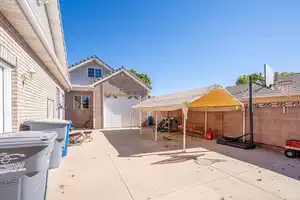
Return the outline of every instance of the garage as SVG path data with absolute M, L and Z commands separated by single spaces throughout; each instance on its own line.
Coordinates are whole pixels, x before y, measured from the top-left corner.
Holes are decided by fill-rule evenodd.
M 105 98 L 103 106 L 104 110 L 104 128 L 118 128 L 135 127 L 139 126 L 139 112 L 134 112 L 132 109 L 133 106 L 139 104 L 140 100 L 138 98 L 131 96 L 118 96 L 110 95 Z
M 147 116 L 138 111 L 134 112 L 132 107 L 138 104 L 143 100 L 147 99 L 151 90 L 150 86 L 145 83 L 125 68 L 118 68 L 120 69 L 115 69 L 108 72 L 101 77 L 94 80 L 88 85 L 73 85 L 71 90 L 66 93 L 66 119 L 71 120 L 73 127 L 77 128 L 92 129 L 90 128 L 99 129 L 109 129 L 135 127 L 140 127 L 142 123 L 146 121 Z M 85 66 L 89 68 L 89 65 Z

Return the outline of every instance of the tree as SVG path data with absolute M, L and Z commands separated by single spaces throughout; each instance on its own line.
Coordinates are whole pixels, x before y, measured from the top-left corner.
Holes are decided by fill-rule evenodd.
M 279 71 L 278 76 L 288 75 L 292 75 L 296 73 L 294 72 L 280 72 Z
M 147 74 L 143 73 L 138 73 L 134 70 L 132 69 L 129 71 L 139 78 L 146 84 L 150 87 L 151 87 L 151 81 Z
M 240 85 L 249 83 L 249 78 L 250 74 L 247 74 L 239 76 L 236 82 L 236 85 Z M 262 73 L 254 73 L 250 75 L 252 75 L 252 79 L 255 83 L 258 79 L 263 79 L 264 77 Z
M 242 75 L 237 78 L 236 85 L 241 85 L 250 83 L 249 82 L 249 78 L 250 74 L 244 74 L 246 75 Z M 255 82 L 259 79 L 264 79 L 264 75 L 261 73 L 253 73 L 252 75 L 251 73 L 253 81 Z M 278 76 L 290 75 L 292 75 L 295 73 L 293 72 L 280 72 L 279 71 Z

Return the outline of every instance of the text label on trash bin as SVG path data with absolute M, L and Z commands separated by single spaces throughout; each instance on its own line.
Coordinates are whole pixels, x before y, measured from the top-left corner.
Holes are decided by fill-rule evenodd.
M 13 185 L 18 183 L 18 178 L 16 177 L 12 177 L 10 178 L 0 179 L 0 187 L 3 187 Z
M 25 156 L 25 154 L 14 154 L 0 153 L 0 174 L 3 174 L 11 172 L 17 172 L 24 171 L 26 170 L 25 165 L 25 163 L 22 158 L 26 157 Z M 19 163 L 18 161 L 21 157 L 21 161 Z M 11 163 L 12 162 L 14 163 Z
M 46 146 L 42 145 L 40 146 L 25 147 L 11 148 L 6 148 L 0 149 L 0 174 L 10 173 L 11 172 L 15 172 L 26 171 L 26 160 L 37 154 L 44 149 L 48 147 Z

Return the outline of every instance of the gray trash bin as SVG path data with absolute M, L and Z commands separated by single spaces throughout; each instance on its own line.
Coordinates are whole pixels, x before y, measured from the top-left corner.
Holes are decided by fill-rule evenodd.
M 7 200 L 41 200 L 45 199 L 50 156 L 54 146 L 54 141 L 57 137 L 57 133 L 51 132 L 46 133 L 42 132 L 24 131 L 25 132 L 13 133 L 4 133 L 0 134 L 0 199 Z
M 65 143 L 67 128 L 69 121 L 56 119 L 42 119 L 38 120 L 30 120 L 25 122 L 25 124 L 29 125 L 31 131 L 53 131 L 57 132 L 57 138 L 54 144 L 54 149 L 51 156 L 50 161 L 50 169 L 56 168 L 59 167 L 61 161 L 62 153 L 62 152 L 65 147 Z

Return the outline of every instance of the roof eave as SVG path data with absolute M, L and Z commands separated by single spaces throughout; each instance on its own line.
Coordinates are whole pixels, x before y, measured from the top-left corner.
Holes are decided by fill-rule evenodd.
M 106 81 L 111 78 L 121 73 L 122 72 L 124 72 L 125 73 L 135 81 L 138 83 L 148 91 L 151 91 L 151 88 L 150 88 L 141 80 L 134 76 L 124 68 L 123 68 L 119 70 L 114 73 L 111 74 L 104 78 L 102 78 L 99 80 L 89 85 L 93 87 L 105 81 Z
M 78 64 L 75 64 L 71 66 L 68 70 L 70 72 L 71 72 L 86 65 L 87 64 L 94 61 L 105 68 L 110 71 L 114 69 L 112 68 L 108 65 L 96 57 L 92 57 L 91 59 L 88 59 L 82 62 L 83 61 L 79 61 Z
M 37 20 L 33 11 L 27 1 L 18 0 L 14 1 L 10 1 L 9 4 L 10 8 L 6 7 L 3 8 L 6 17 L 9 16 L 8 20 L 14 27 L 30 47 L 40 59 L 49 70 L 56 78 L 61 85 L 66 89 L 70 88 L 71 84 L 66 71 L 61 64 L 54 51 L 48 41 L 40 25 Z M 14 11 L 18 13 L 20 17 L 17 19 L 13 17 L 8 13 L 10 9 L 14 9 Z M 23 32 L 26 30 L 30 30 L 30 34 L 27 32 Z M 22 27 L 18 25 L 22 23 Z M 25 29 L 24 26 L 27 28 L 29 29 Z M 5 3 L 8 4 L 8 2 Z

